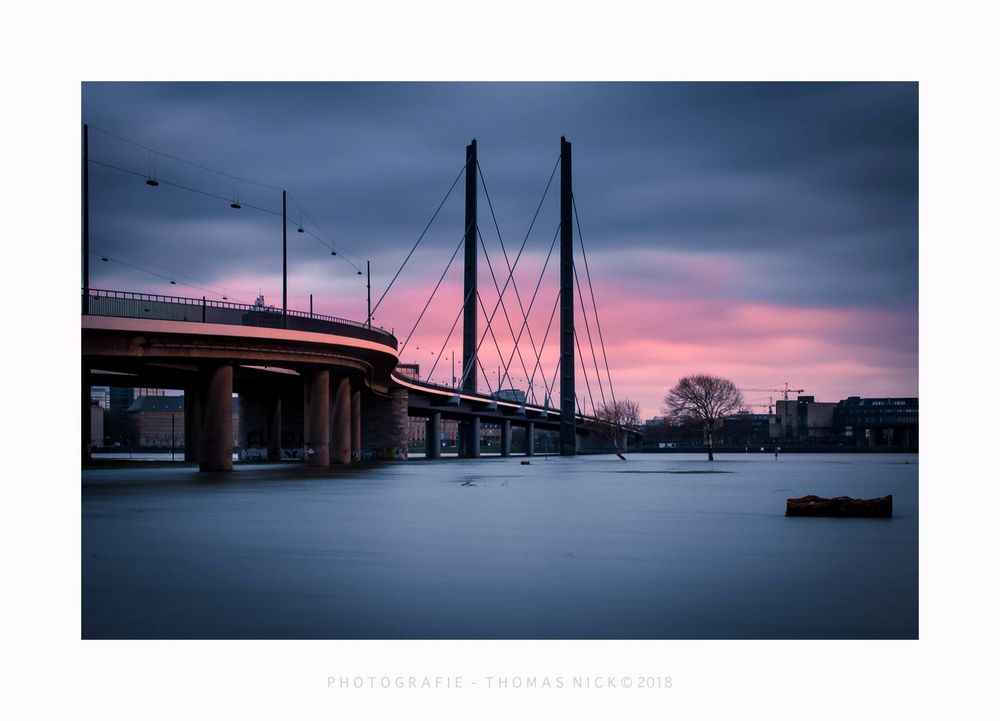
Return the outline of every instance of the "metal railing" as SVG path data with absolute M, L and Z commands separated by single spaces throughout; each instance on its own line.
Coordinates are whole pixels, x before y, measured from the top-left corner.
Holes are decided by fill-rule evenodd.
M 283 329 L 341 335 L 381 343 L 397 349 L 399 341 L 389 332 L 379 327 L 370 327 L 362 322 L 299 311 L 288 310 L 286 315 L 281 309 L 270 306 L 241 304 L 232 302 L 121 291 L 92 289 L 84 306 L 88 315 L 193 322 Z

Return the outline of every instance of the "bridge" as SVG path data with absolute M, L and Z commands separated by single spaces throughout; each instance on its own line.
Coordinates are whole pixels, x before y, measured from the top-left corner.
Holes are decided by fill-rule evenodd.
M 90 453 L 90 387 L 96 385 L 181 389 L 184 393 L 184 454 L 204 471 L 231 470 L 233 445 L 265 447 L 268 459 L 280 460 L 282 446 L 299 445 L 306 465 L 348 464 L 367 456 L 405 458 L 411 417 L 425 419 L 427 458 L 441 458 L 441 427 L 445 419 L 458 422 L 458 456 L 480 458 L 481 425 L 488 422 L 499 427 L 500 455 L 511 456 L 513 427 L 525 429 L 524 454 L 534 455 L 537 431 L 557 432 L 562 456 L 588 450 L 622 448 L 634 431 L 610 420 L 578 413 L 575 376 L 580 341 L 574 325 L 574 245 L 571 146 L 563 137 L 556 167 L 560 167 L 559 280 L 559 357 L 550 385 L 540 360 L 556 309 L 555 305 L 539 349 L 527 323 L 542 277 L 526 310 L 514 279 L 515 266 L 503 250 L 508 273 L 502 289 L 488 257 L 477 219 L 480 169 L 475 139 L 466 149 L 465 178 L 464 284 L 462 377 L 445 386 L 401 371 L 399 360 L 417 325 L 401 344 L 394 334 L 372 325 L 372 316 L 426 234 L 426 228 L 384 293 L 363 322 L 287 309 L 287 278 L 283 276 L 283 307 L 90 288 L 89 278 L 88 159 L 84 127 L 84 275 L 82 327 L 83 456 L 86 463 Z M 480 349 L 489 333 L 503 359 L 492 324 L 501 308 L 514 344 L 497 375 L 497 391 L 479 389 Z M 517 355 L 528 378 L 528 365 L 517 343 L 527 330 L 535 356 L 527 391 L 506 397 L 499 391 Z M 487 313 L 478 285 L 478 248 L 482 248 L 499 297 L 492 313 Z M 521 330 L 516 333 L 503 297 L 512 286 L 520 312 Z M 234 436 L 232 394 L 238 394 L 240 438 Z M 543 402 L 534 397 L 534 379 L 538 373 L 545 390 Z M 477 323 L 480 308 L 487 323 L 481 333 Z M 439 286 L 440 279 L 417 321 L 423 317 Z M 558 378 L 558 407 L 551 402 Z M 592 352 L 594 345 L 589 325 L 586 329 Z

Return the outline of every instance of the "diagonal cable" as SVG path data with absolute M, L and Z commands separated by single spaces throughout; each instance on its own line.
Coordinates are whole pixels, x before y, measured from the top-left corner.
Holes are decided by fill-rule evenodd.
M 561 154 L 557 159 L 544 190 L 540 201 L 512 266 L 511 271 L 499 295 L 503 295 L 522 255 L 528 239 L 536 221 L 554 177 L 556 171 L 561 161 Z M 463 383 L 470 370 L 471 369 L 463 369 Z M 490 317 L 490 321 L 499 307 L 499 300 Z M 477 353 L 485 337 L 485 333 L 477 345 Z
M 482 235 L 477 225 L 477 231 L 490 274 L 497 292 L 500 299 L 501 307 L 507 325 L 509 329 L 512 340 L 514 340 L 515 336 L 514 330 L 504 303 L 500 294 L 500 288 L 490 260 L 488 251 Z M 528 375 L 527 367 L 519 348 L 516 342 L 514 348 L 517 354 L 526 378 Z M 498 379 L 498 390 L 503 387 L 503 381 L 508 379 L 507 367 L 505 369 L 504 379 Z M 486 310 L 480 298 L 480 304 L 483 305 L 483 314 L 486 315 Z M 503 355 L 500 351 L 498 346 L 498 353 L 502 362 Z
M 528 383 L 530 389 L 533 385 L 535 375 L 541 368 L 540 355 L 544 350 L 546 343 L 561 295 L 561 289 L 556 295 L 555 301 L 553 307 L 539 350 L 539 359 L 533 368 L 531 376 Z M 546 391 L 546 397 L 549 397 L 548 388 L 545 382 L 544 370 L 542 372 L 542 381 Z
M 459 311 L 439 352 L 431 368 L 428 378 L 431 378 L 438 362 L 442 356 L 447 345 L 457 325 L 458 320 L 461 318 L 466 304 L 471 297 L 472 287 L 466 294 L 464 302 L 459 306 Z
M 503 357 L 495 333 L 488 323 L 487 326 L 487 330 L 493 339 L 495 347 L 497 351 L 500 362 L 503 363 Z M 479 306 L 483 311 L 485 316 L 485 305 L 483 304 L 481 296 L 477 293 L 477 298 L 479 302 Z M 498 375 L 498 392 L 502 386 L 500 384 L 501 377 Z M 507 377 L 507 367 L 503 368 L 504 373 L 502 377 Z M 477 358 L 478 360 L 478 353 Z
M 583 356 L 578 336 L 574 327 L 574 337 L 576 344 L 577 350 L 580 356 L 581 362 L 581 367 L 584 377 L 587 390 L 592 406 L 594 405 L 594 401 L 590 386 L 586 368 L 586 364 L 583 359 Z
M 468 166 L 468 159 L 451 185 L 449 189 L 435 211 L 431 218 L 407 255 L 402 264 L 372 309 L 372 315 L 377 310 L 382 301 L 393 285 L 407 263 L 433 223 L 441 209 L 449 198 L 458 181 L 462 176 Z
M 573 266 L 574 278 L 584 320 L 588 339 L 595 368 L 600 395 L 602 399 L 602 404 L 606 405 L 606 401 L 601 380 L 599 367 L 589 325 L 586 305 L 583 298 L 576 267 L 574 261 Z M 584 359 L 581 356 L 581 363 L 585 363 Z
M 511 265 L 505 246 L 488 190 L 481 166 L 477 161 L 477 166 L 482 183 L 484 192 L 499 241 L 518 305 L 523 317 L 527 324 L 527 316 Z M 530 326 L 531 325 L 527 325 L 528 336 L 531 347 L 537 361 L 539 357 L 539 351 L 536 346 Z
M 616 404 L 615 395 L 606 353 L 605 345 L 601 328 L 596 302 L 596 298 L 594 294 L 584 242 L 575 201 L 575 196 L 571 196 L 572 203 L 577 226 L 579 240 L 584 260 L 585 269 L 591 296 L 594 307 L 595 320 L 598 330 L 599 340 L 602 350 L 606 371 L 606 376 L 608 381 L 613 403 Z
M 401 355 L 420 322 L 447 273 L 455 259 L 464 242 L 465 238 L 464 233 L 445 269 L 439 278 L 428 300 L 425 304 L 414 325 L 399 351 Z

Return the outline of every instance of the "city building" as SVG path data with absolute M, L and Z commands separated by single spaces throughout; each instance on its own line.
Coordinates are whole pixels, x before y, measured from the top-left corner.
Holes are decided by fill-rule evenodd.
M 837 436 L 842 444 L 863 447 L 899 447 L 916 449 L 918 445 L 918 398 L 872 398 L 850 397 L 836 404 L 835 417 Z
M 182 449 L 184 445 L 184 396 L 158 396 L 140 396 L 133 401 L 126 412 L 127 426 L 127 444 L 133 447 L 167 449 L 171 448 Z M 232 409 L 233 427 L 233 447 L 239 446 L 239 399 L 234 397 Z
M 775 403 L 775 421 L 770 427 L 770 438 L 775 439 L 795 440 L 818 443 L 824 443 L 832 441 L 835 435 L 834 411 L 838 403 L 828 402 L 816 402 L 814 396 L 801 395 L 794 400 L 780 400 Z
M 420 368 L 419 364 L 415 364 L 399 363 L 396 367 L 396 372 L 405 377 L 415 380 L 420 380 Z

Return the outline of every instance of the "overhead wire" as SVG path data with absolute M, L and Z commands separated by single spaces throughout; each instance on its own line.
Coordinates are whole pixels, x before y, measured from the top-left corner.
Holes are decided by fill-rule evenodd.
M 333 241 L 332 236 L 307 214 L 298 201 L 287 190 L 277 186 L 238 176 L 213 168 L 164 152 L 96 126 L 87 125 L 91 128 L 116 139 L 147 151 L 149 155 L 147 173 L 143 174 L 111 163 L 90 158 L 89 162 L 147 179 L 155 179 L 157 184 L 167 185 L 224 201 L 234 201 L 238 203 L 240 208 L 245 207 L 268 213 L 277 217 L 282 217 L 283 213 L 258 205 L 239 200 L 238 193 L 239 183 L 251 184 L 276 191 L 284 192 L 298 209 L 301 215 L 306 217 L 319 232 L 327 237 L 329 244 L 316 235 L 303 228 L 303 232 L 309 234 L 330 250 L 339 250 L 338 257 L 360 273 L 360 267 L 345 256 L 345 252 L 361 261 L 357 255 L 348 251 Z M 156 156 L 167 158 L 235 181 L 234 197 L 231 198 L 170 180 L 165 180 L 156 173 Z
M 96 242 L 99 246 L 106 246 L 135 259 L 140 262 L 171 274 L 175 277 L 182 277 L 187 278 L 202 285 L 194 286 L 204 289 L 202 286 L 209 286 L 208 290 L 214 294 L 225 297 L 239 293 L 245 293 L 237 288 L 236 292 L 227 287 L 211 283 L 153 262 L 97 236 L 90 234 L 91 240 Z M 211 290 L 214 286 L 215 290 Z M 245 294 L 249 296 L 253 294 Z
M 209 172 L 241 182 L 247 183 L 279 191 L 283 190 L 282 188 L 250 179 L 234 175 L 230 173 L 209 167 L 159 150 L 94 125 L 88 124 L 88 129 L 94 130 L 159 156 L 171 159 L 200 169 Z
M 175 277 L 165 275 L 135 265 L 113 257 L 114 255 L 104 254 L 91 250 L 90 255 L 105 259 L 109 262 L 113 262 L 160 278 L 168 281 L 172 284 L 198 289 L 216 295 L 222 295 L 211 289 L 198 285 L 175 280 Z M 247 303 L 246 299 L 235 298 L 237 302 Z

